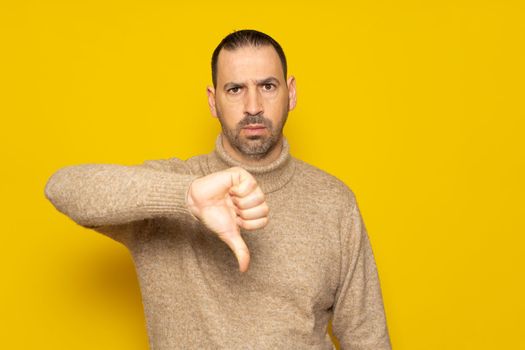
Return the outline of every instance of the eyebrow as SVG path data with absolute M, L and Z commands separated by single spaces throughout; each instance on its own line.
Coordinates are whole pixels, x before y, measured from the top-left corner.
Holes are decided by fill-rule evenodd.
M 256 81 L 257 85 L 262 85 L 266 84 L 273 83 L 277 85 L 280 83 L 278 79 L 274 77 L 270 77 L 260 80 L 258 80 Z
M 272 83 L 279 85 L 280 83 L 278 79 L 272 76 L 263 79 L 257 80 L 256 79 L 256 84 L 259 85 L 263 85 L 267 84 Z M 227 90 L 234 87 L 241 87 L 245 86 L 245 83 L 237 82 L 229 82 L 224 85 L 224 89 Z

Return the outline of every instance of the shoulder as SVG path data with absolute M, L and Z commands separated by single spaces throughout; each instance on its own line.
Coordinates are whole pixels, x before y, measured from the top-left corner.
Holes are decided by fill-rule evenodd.
M 301 187 L 308 191 L 312 191 L 317 196 L 328 197 L 342 205 L 352 207 L 356 201 L 355 195 L 352 189 L 343 181 L 334 175 L 313 165 L 294 157 L 294 160 L 296 164 L 296 173 L 294 177 L 296 177 Z

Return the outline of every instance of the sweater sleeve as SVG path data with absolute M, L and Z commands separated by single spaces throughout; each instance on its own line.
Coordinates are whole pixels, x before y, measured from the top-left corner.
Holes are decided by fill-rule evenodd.
M 139 165 L 95 164 L 86 164 L 63 167 L 51 175 L 45 186 L 45 196 L 54 205 L 56 209 L 69 217 L 79 225 L 108 234 L 126 230 L 134 222 L 157 217 L 192 217 L 186 205 L 186 195 L 190 184 L 197 176 L 190 174 L 189 170 L 185 172 L 166 171 L 156 166 L 150 166 L 158 161 L 147 161 Z M 183 160 L 178 160 L 178 170 L 184 169 Z
M 332 329 L 334 334 L 338 339 L 343 350 L 390 350 L 391 346 L 386 321 L 378 274 L 368 235 L 359 209 L 354 197 L 351 204 L 346 208 L 341 224 L 341 271 L 339 284 L 336 294 L 333 309 Z

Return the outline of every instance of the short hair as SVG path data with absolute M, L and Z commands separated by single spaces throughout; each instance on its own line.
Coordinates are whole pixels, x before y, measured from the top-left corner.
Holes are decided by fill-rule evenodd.
M 268 35 L 259 31 L 246 29 L 235 31 L 224 38 L 215 49 L 212 56 L 211 66 L 212 70 L 212 78 L 213 86 L 216 87 L 217 81 L 217 63 L 219 54 L 222 49 L 232 51 L 236 49 L 249 46 L 256 47 L 271 45 L 276 51 L 281 61 L 285 80 L 287 76 L 287 64 L 284 52 L 278 42 Z

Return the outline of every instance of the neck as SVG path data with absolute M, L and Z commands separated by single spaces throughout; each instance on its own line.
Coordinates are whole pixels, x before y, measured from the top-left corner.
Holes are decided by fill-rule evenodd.
M 228 152 L 224 146 L 227 142 L 223 142 L 223 134 L 219 133 L 215 143 L 215 150 L 207 156 L 205 161 L 202 166 L 206 174 L 208 174 L 236 166 L 241 167 L 248 171 L 255 177 L 263 192 L 268 193 L 279 190 L 290 181 L 294 173 L 296 161 L 291 157 L 289 144 L 283 134 L 278 145 L 274 147 L 281 150 L 277 157 L 269 163 L 262 163 L 259 161 L 251 165 L 244 161 L 237 160 L 232 157 L 232 151 Z M 271 158 L 265 158 L 266 161 Z
M 283 136 L 281 135 L 277 143 L 268 153 L 261 157 L 251 157 L 242 153 L 233 147 L 228 141 L 226 137 L 222 137 L 222 145 L 224 149 L 228 154 L 232 158 L 237 161 L 244 164 L 252 166 L 263 166 L 271 163 L 275 161 L 280 155 L 282 151 L 283 145 Z

